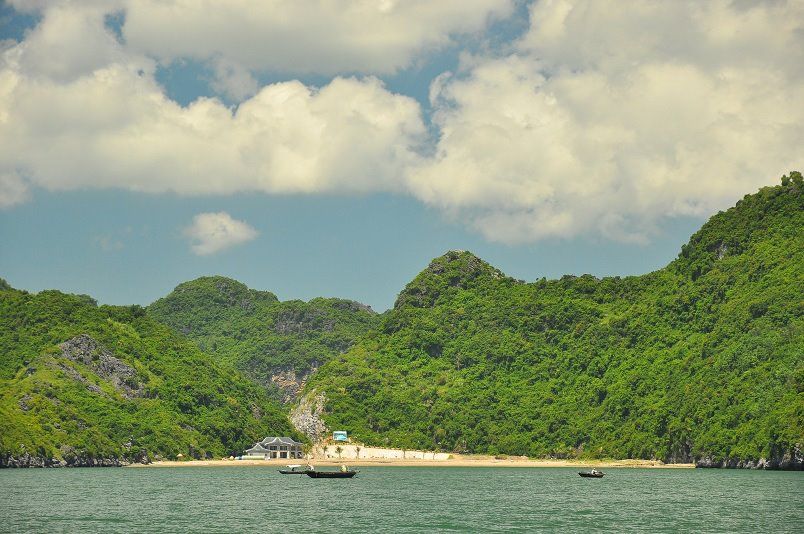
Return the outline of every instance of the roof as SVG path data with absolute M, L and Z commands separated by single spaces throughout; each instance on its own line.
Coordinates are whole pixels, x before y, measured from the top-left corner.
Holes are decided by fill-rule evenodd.
M 295 442 L 292 438 L 288 437 L 280 437 L 270 436 L 265 438 L 261 441 L 261 445 L 264 446 L 281 444 L 282 445 L 301 445 L 301 442 Z
M 252 448 L 246 450 L 247 453 L 252 452 L 261 453 L 265 453 L 269 452 L 269 450 L 264 448 L 260 443 L 256 443 Z

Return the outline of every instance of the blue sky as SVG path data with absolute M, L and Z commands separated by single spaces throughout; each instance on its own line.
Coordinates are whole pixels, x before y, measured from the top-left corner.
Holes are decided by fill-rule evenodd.
M 491 243 L 450 223 L 412 199 L 387 195 L 360 197 L 328 196 L 242 196 L 189 199 L 111 191 L 58 193 L 37 192 L 34 201 L 0 213 L 0 240 L 3 244 L 3 273 L 14 286 L 34 290 L 57 288 L 91 295 L 106 303 L 149 303 L 170 291 L 178 283 L 203 275 L 222 274 L 242 281 L 251 287 L 273 291 L 283 300 L 297 298 L 306 300 L 318 296 L 336 296 L 360 300 L 381 311 L 392 305 L 399 290 L 435 257 L 450 249 L 469 249 L 510 275 L 527 280 L 573 274 L 619 275 L 649 272 L 669 262 L 700 223 L 695 219 L 670 221 L 664 234 L 648 245 L 638 246 L 581 237 L 568 241 L 550 240 L 523 247 Z M 261 233 L 257 240 L 212 256 L 195 256 L 188 247 L 180 231 L 196 213 L 223 209 L 237 219 L 247 220 Z M 13 258 L 4 251 L 14 251 Z
M 801 4 L 781 2 L 748 6 L 730 2 L 653 4 L 611 10 L 592 2 L 514 2 L 507 0 L 351 3 L 277 2 L 270 8 L 227 2 L 208 12 L 194 12 L 192 5 L 129 0 L 30 3 L 12 0 L 0 6 L 0 272 L 13 286 L 34 291 L 49 288 L 89 294 L 103 302 L 149 304 L 183 281 L 211 273 L 229 276 L 287 299 L 337 295 L 387 310 L 403 286 L 435 257 L 451 249 L 469 249 L 513 277 L 529 280 L 568 274 L 625 275 L 646 273 L 666 265 L 707 217 L 800 165 L 803 90 Z M 185 24 L 175 25 L 176 8 Z

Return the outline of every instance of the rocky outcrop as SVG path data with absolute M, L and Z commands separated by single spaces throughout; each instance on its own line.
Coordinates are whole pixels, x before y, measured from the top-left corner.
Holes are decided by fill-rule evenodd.
M 31 408 L 30 404 L 33 398 L 28 394 L 24 394 L 18 401 L 18 405 L 23 412 L 28 412 Z
M 336 323 L 334 318 L 329 316 L 321 310 L 311 309 L 287 309 L 281 311 L 276 318 L 274 326 L 274 331 L 279 334 L 303 334 L 308 331 L 314 331 L 333 332 Z
M 335 299 L 332 304 L 333 308 L 346 311 L 357 312 L 365 312 L 375 314 L 374 310 L 370 306 L 356 301 L 345 299 Z
M 132 398 L 141 396 L 142 387 L 138 380 L 137 371 L 133 368 L 114 356 L 110 351 L 101 345 L 89 335 L 83 334 L 62 343 L 59 347 L 62 351 L 61 356 L 68 360 L 86 365 L 100 378 L 111 383 L 116 390 L 125 398 Z M 63 364 L 62 368 L 71 377 L 86 384 L 88 388 L 97 393 L 102 392 L 96 384 L 90 384 L 88 380 L 77 371 Z
M 282 401 L 285 405 L 295 400 L 303 388 L 309 376 L 317 370 L 317 367 L 311 367 L 308 371 L 301 373 L 297 373 L 293 368 L 280 370 L 271 376 L 271 382 L 281 390 L 282 394 Z
M 791 450 L 775 453 L 769 458 L 761 458 L 757 460 L 749 459 L 730 458 L 718 460 L 708 456 L 697 459 L 695 462 L 696 467 L 701 468 L 716 468 L 749 469 L 784 470 L 804 470 L 804 453 L 800 444 Z
M 299 399 L 298 403 L 290 412 L 290 421 L 297 430 L 305 434 L 314 443 L 330 432 L 322 418 L 326 401 L 325 395 L 314 390 Z
M 75 455 L 66 457 L 62 459 L 32 455 L 28 453 L 23 453 L 18 455 L 6 454 L 0 454 L 0 468 L 21 468 L 34 467 L 43 468 L 47 467 L 51 468 L 66 467 L 121 467 L 135 463 L 139 463 L 146 464 L 151 462 L 145 454 L 133 458 L 121 457 L 98 458 L 82 454 Z

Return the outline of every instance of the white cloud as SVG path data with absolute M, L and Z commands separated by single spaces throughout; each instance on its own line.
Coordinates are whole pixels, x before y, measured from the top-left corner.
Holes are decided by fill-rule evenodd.
M 418 105 L 413 99 L 388 92 L 377 78 L 337 78 L 318 90 L 293 81 L 267 85 L 233 111 L 216 99 L 202 98 L 183 108 L 168 98 L 154 79 L 155 65 L 150 59 L 123 51 L 60 71 L 42 59 L 60 43 L 34 39 L 0 52 L 0 167 L 19 169 L 31 183 L 52 190 L 86 187 L 117 187 L 136 191 L 205 194 L 257 191 L 270 193 L 399 190 L 407 167 L 417 158 L 415 150 L 425 132 Z M 85 33 L 100 32 L 102 38 L 108 38 L 97 19 L 54 11 L 47 16 L 90 21 Z
M 269 0 L 258 2 L 247 0 L 10 0 L 12 6 L 21 11 L 51 13 L 58 11 L 108 13 L 120 11 L 125 13 L 122 34 L 129 51 L 154 57 L 165 64 L 182 57 L 210 61 L 216 74 L 216 81 L 231 97 L 251 87 L 249 71 L 266 71 L 321 74 L 360 73 L 387 74 L 406 67 L 419 55 L 450 44 L 455 36 L 482 31 L 491 20 L 507 17 L 513 10 L 514 0 L 325 0 Z M 104 47 L 94 47 L 90 38 L 81 41 L 87 58 L 103 53 Z M 70 38 L 72 28 L 65 20 L 65 37 Z M 59 56 L 50 61 L 58 69 Z
M 216 213 L 202 213 L 195 216 L 191 224 L 183 230 L 183 235 L 191 240 L 191 249 L 197 255 L 211 255 L 240 244 L 253 240 L 258 236 L 258 232 L 244 221 L 233 219 L 227 212 L 218 212 Z
M 0 172 L 0 209 L 5 209 L 24 202 L 28 200 L 30 196 L 29 187 L 16 172 Z
M 441 133 L 435 156 L 411 173 L 410 186 L 416 196 L 469 223 L 489 239 L 513 243 L 588 233 L 626 241 L 646 241 L 662 216 L 704 215 L 719 209 L 803 163 L 804 81 L 802 70 L 804 3 L 767 3 L 743 9 L 728 2 L 619 2 L 616 9 L 606 2 L 557 0 L 536 3 L 532 9 L 532 28 L 509 56 L 466 58 L 463 72 L 437 80 L 432 89 L 436 121 Z
M 625 241 L 646 241 L 664 216 L 709 214 L 802 164 L 804 108 L 804 5 L 800 2 L 660 2 L 637 0 L 617 2 L 545 0 L 531 6 L 531 29 L 502 55 L 464 56 L 460 71 L 441 75 L 430 86 L 438 138 L 433 156 L 421 156 L 427 136 L 417 101 L 389 92 L 376 77 L 338 77 L 319 89 L 292 80 L 258 88 L 252 68 L 327 73 L 353 70 L 391 72 L 408 64 L 418 53 L 446 43 L 452 33 L 482 30 L 489 15 L 508 13 L 510 1 L 464 2 L 268 2 L 249 10 L 217 9 L 217 2 L 98 2 L 40 2 L 44 19 L 20 44 L 0 46 L 0 169 L 14 169 L 0 176 L 0 206 L 24 202 L 31 186 L 55 190 L 96 187 L 185 194 L 366 192 L 385 191 L 411 194 L 496 241 L 523 242 L 588 233 Z M 183 108 L 168 98 L 154 77 L 158 62 L 190 56 L 212 61 L 217 89 L 242 103 L 234 111 L 216 99 L 202 98 Z M 126 7 L 123 45 L 103 25 L 104 13 Z
M 506 17 L 512 10 L 512 0 L 306 0 L 273 0 L 258 2 L 247 0 L 208 0 L 204 1 L 168 0 L 132 0 L 127 2 L 123 35 L 131 48 L 166 61 L 182 57 L 205 59 L 223 58 L 228 64 L 236 64 L 250 70 L 335 74 L 344 72 L 389 73 L 408 65 L 418 53 L 448 44 L 452 35 L 483 30 L 490 17 Z
M 94 5 L 90 1 L 80 7 L 69 4 L 58 4 L 45 10 L 41 21 L 15 50 L 15 58 L 17 66 L 21 73 L 34 78 L 45 77 L 57 82 L 69 82 L 103 67 L 109 63 L 126 59 L 127 55 L 115 38 L 104 26 L 104 17 L 114 3 Z
M 258 83 L 248 70 L 237 64 L 229 62 L 221 58 L 217 58 L 211 63 L 213 64 L 214 78 L 211 83 L 211 87 L 216 93 L 224 95 L 235 101 L 242 101 L 254 95 L 258 90 Z

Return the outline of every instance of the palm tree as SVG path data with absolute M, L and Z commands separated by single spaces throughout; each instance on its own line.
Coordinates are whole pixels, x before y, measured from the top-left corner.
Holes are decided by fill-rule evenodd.
M 355 447 L 356 454 L 356 458 L 360 459 L 359 458 L 359 454 L 361 450 L 361 447 L 357 446 L 358 447 Z
M 342 447 L 339 444 L 338 446 L 336 446 L 335 451 L 338 455 L 340 461 L 341 458 L 341 454 L 343 451 Z

